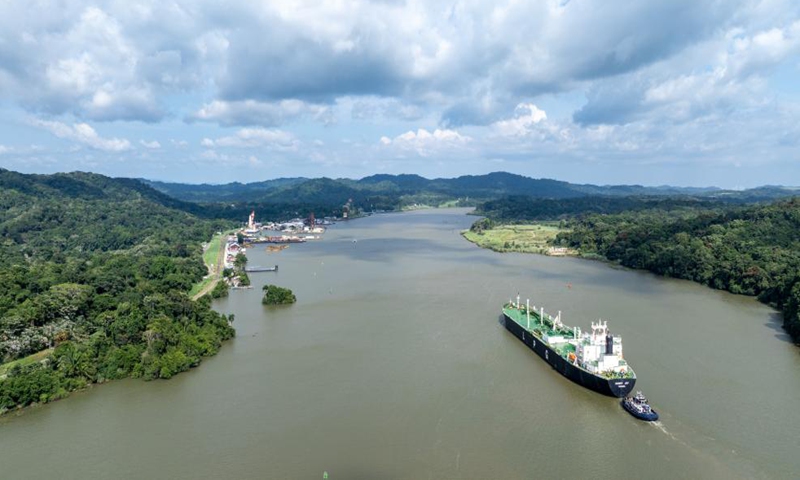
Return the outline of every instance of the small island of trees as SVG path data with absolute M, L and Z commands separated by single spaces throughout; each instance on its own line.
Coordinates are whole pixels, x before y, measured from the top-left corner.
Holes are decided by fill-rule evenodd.
M 296 303 L 296 297 L 290 289 L 281 287 L 274 285 L 268 284 L 263 287 L 264 295 L 262 299 L 262 304 L 267 305 L 283 305 Z

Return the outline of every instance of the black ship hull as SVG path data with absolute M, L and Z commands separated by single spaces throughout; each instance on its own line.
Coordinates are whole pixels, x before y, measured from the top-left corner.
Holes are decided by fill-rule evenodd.
M 544 360 L 554 369 L 575 383 L 607 396 L 620 398 L 628 395 L 634 387 L 636 378 L 625 378 L 609 379 L 595 375 L 569 362 L 549 346 L 524 329 L 512 319 L 504 314 L 504 324 L 507 329 Z

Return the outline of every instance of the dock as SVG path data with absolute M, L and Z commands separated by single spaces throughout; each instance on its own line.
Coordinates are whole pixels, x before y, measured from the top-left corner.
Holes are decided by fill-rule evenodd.
M 278 265 L 276 265 L 272 267 L 263 267 L 259 266 L 245 267 L 245 272 L 251 273 L 254 272 L 274 272 L 278 271 Z

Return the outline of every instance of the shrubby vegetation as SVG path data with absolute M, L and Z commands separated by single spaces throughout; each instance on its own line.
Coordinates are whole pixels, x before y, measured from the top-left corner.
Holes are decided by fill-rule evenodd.
M 229 294 L 229 286 L 225 280 L 218 282 L 209 294 L 212 299 L 215 299 L 227 297 Z
M 228 318 L 211 310 L 209 297 L 194 302 L 185 294 L 206 272 L 199 244 L 228 223 L 204 220 L 178 208 L 177 202 L 135 181 L 90 174 L 26 175 L 0 170 L 0 361 L 7 362 L 50 348 L 54 351 L 43 361 L 11 368 L 0 382 L 0 411 L 63 397 L 70 391 L 97 382 L 129 376 L 148 379 L 167 378 L 198 364 L 202 357 L 216 353 L 222 342 L 234 335 Z
M 263 287 L 264 295 L 262 299 L 262 304 L 269 305 L 280 305 L 296 303 L 296 297 L 290 289 L 268 284 Z

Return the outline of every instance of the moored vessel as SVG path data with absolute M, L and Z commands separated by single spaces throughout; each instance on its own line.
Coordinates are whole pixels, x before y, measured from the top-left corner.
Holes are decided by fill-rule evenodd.
M 529 301 L 522 305 L 518 296 L 516 303 L 511 300 L 503 307 L 504 323 L 506 328 L 561 374 L 576 383 L 602 394 L 614 397 L 624 397 L 633 390 L 636 380 L 635 371 L 624 361 L 621 337 L 610 335 L 607 323 L 603 321 L 591 322 L 591 333 L 581 331 L 580 327 L 568 327 L 561 322 L 561 311 L 554 317 L 545 313 L 543 307 L 538 310 L 535 305 L 531 306 Z
M 641 391 L 637 391 L 637 393 L 632 397 L 629 396 L 622 399 L 621 403 L 624 409 L 637 418 L 646 421 L 654 421 L 658 420 L 659 416 L 657 412 L 651 408 L 646 398 Z

